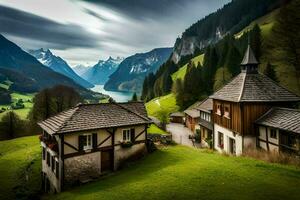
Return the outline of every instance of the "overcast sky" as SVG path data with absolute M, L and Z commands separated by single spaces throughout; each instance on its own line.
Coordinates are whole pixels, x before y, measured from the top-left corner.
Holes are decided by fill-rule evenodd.
M 106 59 L 110 56 L 116 57 L 121 56 L 125 57 L 140 52 L 145 52 L 158 47 L 172 47 L 177 37 L 187 28 L 192 24 L 206 15 L 215 11 L 230 0 L 91 0 L 87 1 L 71 0 L 0 0 L 0 33 L 26 50 L 30 49 L 45 48 L 51 49 L 56 55 L 60 56 L 73 66 L 77 64 L 94 64 L 100 59 Z

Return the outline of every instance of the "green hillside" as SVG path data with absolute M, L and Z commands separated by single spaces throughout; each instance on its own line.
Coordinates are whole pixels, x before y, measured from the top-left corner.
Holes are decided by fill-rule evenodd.
M 184 79 L 184 77 L 186 73 L 188 63 L 184 65 L 185 66 L 180 67 L 178 71 L 172 74 L 172 80 L 174 81 L 179 78 L 182 79 Z M 197 66 L 197 65 L 200 61 L 201 66 L 203 63 L 204 54 L 200 54 L 202 55 L 197 56 L 190 60 Z
M 35 93 L 24 94 L 13 92 L 12 94 L 11 92 L 12 102 L 12 103 L 16 103 L 19 99 L 22 99 L 24 103 L 25 108 L 21 109 L 12 110 L 19 115 L 21 119 L 26 119 L 27 116 L 31 109 L 33 105 L 32 101 L 35 94 Z M 2 108 L 9 109 L 10 105 L 0 105 L 0 109 Z M 4 114 L 9 111 L 5 111 L 5 112 L 0 113 L 0 120 Z
M 32 195 L 38 192 L 40 188 L 41 180 L 40 181 L 41 164 L 40 155 L 41 151 L 39 141 L 37 136 L 32 136 L 28 137 L 22 137 L 17 139 L 2 141 L 0 141 L 0 199 L 4 200 L 7 199 L 33 199 L 34 197 Z
M 171 93 L 171 94 L 164 96 L 156 98 L 146 103 L 146 110 L 147 108 L 148 115 L 160 118 L 161 111 L 164 111 L 169 113 L 178 111 L 179 109 L 179 108 L 176 104 L 176 102 L 175 95 Z
M 251 29 L 257 24 L 260 26 L 262 32 L 262 36 L 265 37 L 269 34 L 271 29 L 274 24 L 276 15 L 279 13 L 279 9 L 277 9 L 273 11 L 264 16 L 259 18 L 251 23 L 241 31 L 234 36 L 237 38 L 238 38 L 242 36 L 245 32 Z
M 300 180 L 300 170 L 293 167 L 284 166 L 275 164 L 269 164 L 264 162 L 242 157 L 232 157 L 224 156 L 219 154 L 182 146 L 168 146 L 155 152 L 119 171 L 96 182 L 84 185 L 78 187 L 56 195 L 49 195 L 44 197 L 44 199 L 70 200 L 93 199 L 106 200 L 125 199 L 136 200 L 145 199 L 154 200 L 158 199 L 163 200 L 195 199 L 218 200 L 224 199 L 239 200 L 265 199 L 280 200 L 298 199 L 300 192 L 299 188 Z

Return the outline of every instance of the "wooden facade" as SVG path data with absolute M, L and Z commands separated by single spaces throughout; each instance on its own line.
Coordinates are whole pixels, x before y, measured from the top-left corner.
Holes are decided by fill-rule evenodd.
M 239 103 L 219 100 L 213 100 L 213 111 L 214 123 L 215 123 L 230 130 L 241 135 L 246 135 L 257 136 L 257 132 L 255 129 L 254 122 L 271 108 L 275 106 L 281 106 L 284 104 L 285 108 L 287 106 L 286 103 L 276 103 L 266 102 L 262 103 L 258 102 L 243 102 Z M 229 115 L 225 116 L 225 110 L 226 106 L 229 112 Z

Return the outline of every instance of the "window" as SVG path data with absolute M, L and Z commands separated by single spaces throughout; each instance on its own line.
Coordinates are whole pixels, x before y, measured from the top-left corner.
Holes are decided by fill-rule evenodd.
M 271 129 L 270 132 L 270 137 L 274 139 L 277 139 L 277 134 L 276 129 Z
M 221 104 L 217 104 L 217 110 L 216 114 L 221 115 Z
M 130 129 L 124 129 L 123 132 L 123 141 L 131 141 L 131 134 Z
M 46 156 L 46 151 L 44 147 L 42 149 L 42 159 L 45 160 Z
M 87 150 L 92 149 L 92 135 L 90 134 L 85 134 L 87 135 L 82 135 L 81 138 L 81 143 L 83 150 Z
M 224 138 L 223 133 L 219 132 L 218 133 L 218 145 L 222 150 L 224 147 Z
M 50 166 L 50 154 L 47 150 L 47 158 L 46 159 L 48 160 L 46 161 L 48 166 Z
M 230 118 L 230 105 L 225 105 L 224 108 L 224 115 L 226 118 Z

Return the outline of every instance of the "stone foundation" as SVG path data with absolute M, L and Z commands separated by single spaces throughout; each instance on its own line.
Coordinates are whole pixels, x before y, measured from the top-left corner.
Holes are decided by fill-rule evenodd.
M 140 143 L 142 144 L 136 144 L 129 148 L 124 148 L 120 146 L 115 147 L 114 164 L 115 162 L 114 169 L 117 170 L 125 161 L 129 160 L 133 160 L 137 159 L 141 157 L 147 153 L 146 144 L 144 143 Z
M 75 183 L 73 182 L 83 181 L 94 178 L 98 177 L 101 173 L 101 152 L 94 152 L 96 153 L 87 154 L 66 159 L 65 159 L 64 163 L 65 173 L 65 183 L 69 184 Z

